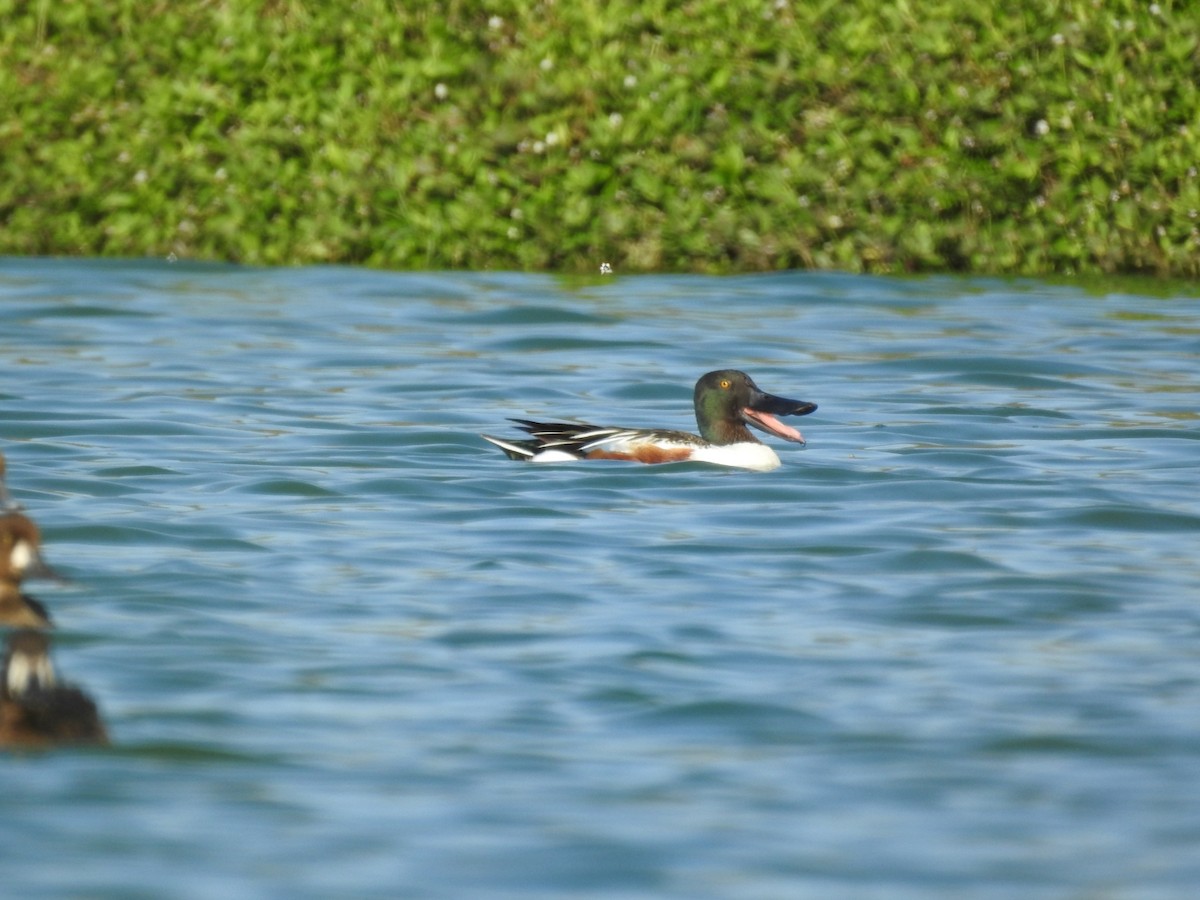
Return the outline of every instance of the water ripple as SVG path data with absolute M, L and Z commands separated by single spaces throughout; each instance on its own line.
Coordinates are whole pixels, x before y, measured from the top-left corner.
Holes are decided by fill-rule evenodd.
M 42 525 L 50 561 L 71 580 L 34 586 L 56 617 L 56 663 L 97 697 L 117 741 L 114 750 L 14 755 L 2 805 L 10 828 L 5 884 L 24 895 L 137 896 L 152 882 L 161 896 L 438 897 L 1188 896 L 1199 881 L 1200 808 L 1187 791 L 1200 754 L 1191 712 L 1200 704 L 1196 465 L 1200 317 L 1193 297 L 1137 287 L 788 273 L 732 278 L 665 276 L 577 280 L 503 273 L 388 273 L 326 268 L 279 270 L 148 262 L 0 261 L 0 438 L 13 494 Z M 524 415 L 691 429 L 691 384 L 701 372 L 730 364 L 747 369 L 765 389 L 819 403 L 804 427 L 809 447 L 777 446 L 784 466 L 765 475 L 683 465 L 516 465 L 479 439 Z

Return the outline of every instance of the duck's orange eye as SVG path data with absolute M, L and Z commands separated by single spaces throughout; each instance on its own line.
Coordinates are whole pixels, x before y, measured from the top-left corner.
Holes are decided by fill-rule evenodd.
M 728 389 L 731 387 L 731 383 L 728 379 L 720 380 L 720 387 L 723 389 Z

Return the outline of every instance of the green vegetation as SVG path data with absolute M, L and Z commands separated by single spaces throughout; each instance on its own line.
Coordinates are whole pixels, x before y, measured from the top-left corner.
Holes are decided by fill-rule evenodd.
M 619 272 L 658 269 L 720 271 L 813 267 L 887 272 L 949 270 L 1023 274 L 1144 272 L 1180 276 L 1200 275 L 1200 17 L 1184 0 L 1015 0 L 1007 5 L 965 0 L 487 0 L 400 4 L 380 0 L 0 1 L 0 254 L 70 254 L 204 258 L 259 263 L 343 262 L 402 268 L 595 270 L 605 260 Z

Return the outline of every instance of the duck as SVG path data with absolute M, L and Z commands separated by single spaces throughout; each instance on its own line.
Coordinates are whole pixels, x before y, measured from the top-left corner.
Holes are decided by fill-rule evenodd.
M 109 737 L 95 702 L 79 688 L 58 682 L 49 653 L 49 639 L 46 632 L 32 629 L 19 629 L 8 636 L 0 686 L 0 747 L 38 747 L 62 743 L 109 744 Z
M 818 409 L 815 403 L 788 399 L 765 392 L 744 371 L 723 368 L 700 376 L 694 388 L 694 407 L 699 434 L 676 430 L 598 426 L 592 424 L 511 419 L 531 438 L 507 439 L 485 434 L 479 436 L 502 450 L 510 459 L 540 463 L 603 459 L 632 461 L 648 464 L 693 461 L 756 471 L 770 471 L 782 465 L 778 453 L 755 437 L 748 425 L 792 443 L 806 444 L 802 434 L 776 417 L 808 415 Z
M 6 482 L 6 459 L 4 454 L 0 451 L 0 512 L 18 511 L 22 508 L 12 497 L 7 489 Z
M 0 515 L 0 625 L 19 627 L 49 627 L 52 623 L 50 614 L 41 602 L 21 592 L 21 581 L 27 577 L 60 577 L 42 559 L 40 548 L 40 532 L 34 521 L 18 511 Z

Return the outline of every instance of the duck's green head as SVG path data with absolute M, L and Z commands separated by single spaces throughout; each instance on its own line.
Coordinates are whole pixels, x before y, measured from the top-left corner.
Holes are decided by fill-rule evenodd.
M 783 398 L 761 391 L 749 376 L 738 370 L 726 369 L 707 373 L 698 380 L 695 389 L 694 401 L 697 420 L 701 436 L 712 444 L 721 445 L 745 442 L 757 442 L 746 426 L 750 425 L 789 441 L 804 443 L 804 439 L 800 432 L 775 418 L 780 415 L 806 415 L 817 409 L 816 404 Z

